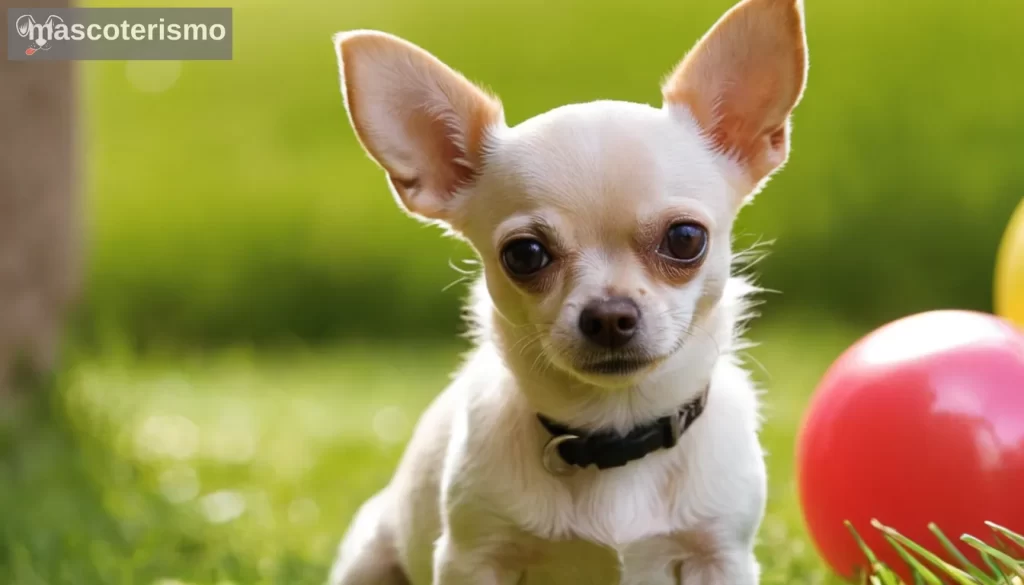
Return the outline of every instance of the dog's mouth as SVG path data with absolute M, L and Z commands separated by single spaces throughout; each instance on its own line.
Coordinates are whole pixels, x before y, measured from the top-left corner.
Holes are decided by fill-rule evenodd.
M 609 359 L 592 361 L 583 364 L 578 368 L 581 372 L 589 374 L 612 375 L 629 375 L 640 371 L 654 364 L 656 360 L 633 358 L 613 358 Z
M 654 355 L 644 352 L 624 352 L 616 354 L 593 355 L 576 363 L 575 369 L 582 374 L 609 376 L 632 376 L 654 367 L 664 362 L 677 352 L 683 346 L 681 341 L 667 353 Z

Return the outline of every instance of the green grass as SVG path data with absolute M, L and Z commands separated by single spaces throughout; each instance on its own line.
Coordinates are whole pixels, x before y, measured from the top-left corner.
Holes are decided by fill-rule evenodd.
M 291 350 L 272 354 L 228 351 L 188 358 L 137 357 L 114 346 L 95 356 L 75 358 L 56 382 L 50 398 L 23 399 L 0 416 L 0 582 L 14 585 L 127 583 L 148 585 L 180 582 L 194 584 L 321 583 L 346 523 L 358 505 L 386 482 L 420 411 L 446 381 L 462 347 L 421 346 L 341 347 L 311 351 Z M 765 583 L 831 583 L 805 537 L 794 491 L 792 461 L 794 436 L 806 398 L 830 361 L 854 338 L 854 331 L 833 329 L 816 336 L 814 326 L 755 327 L 754 338 L 763 344 L 751 352 L 752 371 L 769 388 L 764 442 L 770 455 L 770 502 L 758 553 L 764 565 Z
M 948 560 L 942 558 L 936 554 L 934 545 L 926 547 L 905 537 L 893 528 L 873 519 L 870 526 L 880 532 L 888 546 L 893 548 L 912 576 L 914 584 L 940 585 L 948 581 L 961 585 L 1022 585 L 1024 578 L 1024 536 L 991 521 L 986 522 L 989 534 L 980 537 L 974 534 L 963 534 L 959 539 L 980 556 L 981 561 L 977 564 L 969 560 L 942 531 L 940 527 L 932 523 L 929 528 Z M 848 528 L 870 564 L 870 571 L 863 574 L 864 581 L 872 585 L 900 585 L 904 583 L 898 572 L 880 560 L 874 551 L 864 541 L 852 524 L 847 522 Z

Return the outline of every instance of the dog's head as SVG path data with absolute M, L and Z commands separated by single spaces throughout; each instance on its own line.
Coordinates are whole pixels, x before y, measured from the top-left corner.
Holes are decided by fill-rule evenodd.
M 482 259 L 487 286 L 510 354 L 532 345 L 550 362 L 584 380 L 606 387 L 629 383 L 685 346 L 701 320 L 720 300 L 731 269 L 731 227 L 739 209 L 786 160 L 789 148 L 789 115 L 802 95 L 807 64 L 801 0 L 745 0 L 727 13 L 681 62 L 662 85 L 663 107 L 609 101 L 563 106 L 509 128 L 499 101 L 418 47 L 390 35 L 366 30 L 340 34 L 335 38 L 349 118 L 367 152 L 385 170 L 398 204 L 415 216 L 444 225 L 470 242 Z

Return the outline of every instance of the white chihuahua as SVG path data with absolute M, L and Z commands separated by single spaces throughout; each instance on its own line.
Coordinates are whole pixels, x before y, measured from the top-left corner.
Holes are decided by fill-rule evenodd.
M 752 286 L 732 275 L 731 230 L 738 211 L 788 158 L 790 114 L 803 94 L 807 65 L 802 0 L 745 0 L 728 12 L 681 62 L 663 85 L 663 107 L 608 101 L 564 106 L 508 128 L 498 101 L 422 49 L 383 32 L 343 32 L 335 38 L 348 117 L 366 151 L 384 169 L 398 203 L 414 216 L 449 228 L 475 248 L 484 267 L 471 310 L 478 345 L 454 381 L 424 414 L 390 485 L 362 506 L 344 540 L 330 579 L 334 585 L 508 585 L 627 584 L 752 585 L 760 579 L 753 543 L 765 509 L 766 475 L 760 442 L 757 391 L 735 356 Z

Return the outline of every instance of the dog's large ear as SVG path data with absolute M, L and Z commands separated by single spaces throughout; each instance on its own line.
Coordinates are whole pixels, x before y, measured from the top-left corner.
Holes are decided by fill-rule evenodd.
M 354 31 L 335 35 L 334 40 L 341 70 L 342 90 L 350 120 L 364 149 L 385 170 L 399 202 L 408 212 L 432 220 L 448 221 L 459 191 L 472 184 L 478 175 L 489 130 L 504 123 L 500 102 L 421 48 L 389 34 L 373 31 Z
M 687 107 L 715 147 L 738 161 L 752 183 L 758 184 L 784 163 L 789 153 L 789 117 L 802 95 L 806 83 L 807 57 L 802 0 L 743 0 L 723 16 L 678 65 L 661 88 L 666 105 Z

